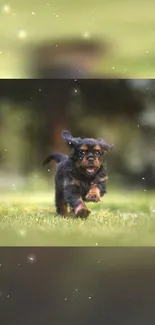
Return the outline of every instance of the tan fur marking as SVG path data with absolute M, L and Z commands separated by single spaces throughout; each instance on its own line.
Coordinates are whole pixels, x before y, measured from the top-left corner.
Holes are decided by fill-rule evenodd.
M 90 212 L 87 208 L 85 204 L 82 202 L 81 203 L 81 204 L 77 206 L 74 210 L 75 215 L 77 216 L 84 217 L 89 217 L 87 216 L 91 213 Z
M 99 180 L 99 182 L 103 182 L 107 180 L 108 178 L 106 175 L 105 177 L 101 177 Z
M 79 149 L 84 150 L 88 150 L 88 147 L 85 145 L 84 145 Z
M 100 201 L 100 192 L 98 186 L 97 188 L 97 184 L 93 184 L 90 189 L 86 197 L 86 200 L 89 201 L 93 201 L 97 202 Z
M 62 199 L 60 203 L 60 207 L 59 205 L 60 210 L 60 214 L 63 216 L 67 216 L 68 211 L 66 202 Z
M 97 151 L 99 150 L 100 151 L 101 150 L 100 146 L 96 145 L 92 148 Z
M 72 180 L 72 185 L 78 185 L 79 186 L 80 185 L 80 181 L 75 179 Z

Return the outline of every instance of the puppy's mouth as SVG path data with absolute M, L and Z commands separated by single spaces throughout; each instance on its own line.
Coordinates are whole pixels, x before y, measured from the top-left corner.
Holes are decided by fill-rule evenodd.
M 87 173 L 91 175 L 92 174 L 96 173 L 97 169 L 98 168 L 92 167 L 86 167 L 86 169 L 85 169 Z

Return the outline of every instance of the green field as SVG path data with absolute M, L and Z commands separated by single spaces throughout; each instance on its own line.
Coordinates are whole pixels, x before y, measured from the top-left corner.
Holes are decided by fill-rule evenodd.
M 21 246 L 45 246 L 49 245 L 76 246 L 106 246 L 143 245 L 155 245 L 155 197 L 154 193 L 140 192 L 122 192 L 118 193 L 113 191 L 107 194 L 101 203 L 89 203 L 88 205 L 92 212 L 87 220 L 83 220 L 70 218 L 62 218 L 55 215 L 54 197 L 50 192 L 36 193 L 26 193 L 20 194 L 16 193 L 10 194 L 0 194 L 0 245 Z

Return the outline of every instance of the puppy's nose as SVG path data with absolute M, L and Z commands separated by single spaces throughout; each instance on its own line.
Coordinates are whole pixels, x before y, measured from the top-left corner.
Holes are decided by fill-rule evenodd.
M 88 157 L 88 161 L 94 161 L 94 157 L 93 156 L 89 156 L 91 157 Z

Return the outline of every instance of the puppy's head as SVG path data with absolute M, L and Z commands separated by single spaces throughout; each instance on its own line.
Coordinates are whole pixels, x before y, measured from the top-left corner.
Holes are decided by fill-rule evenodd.
M 101 166 L 103 162 L 104 157 L 105 153 L 111 150 L 114 146 L 115 145 L 110 145 L 106 143 L 103 139 L 99 139 L 83 138 L 85 139 L 78 138 L 74 138 L 69 131 L 65 130 L 62 133 L 62 137 L 64 141 L 66 141 L 70 149 L 75 165 L 80 171 L 81 172 L 88 176 L 94 176 Z

